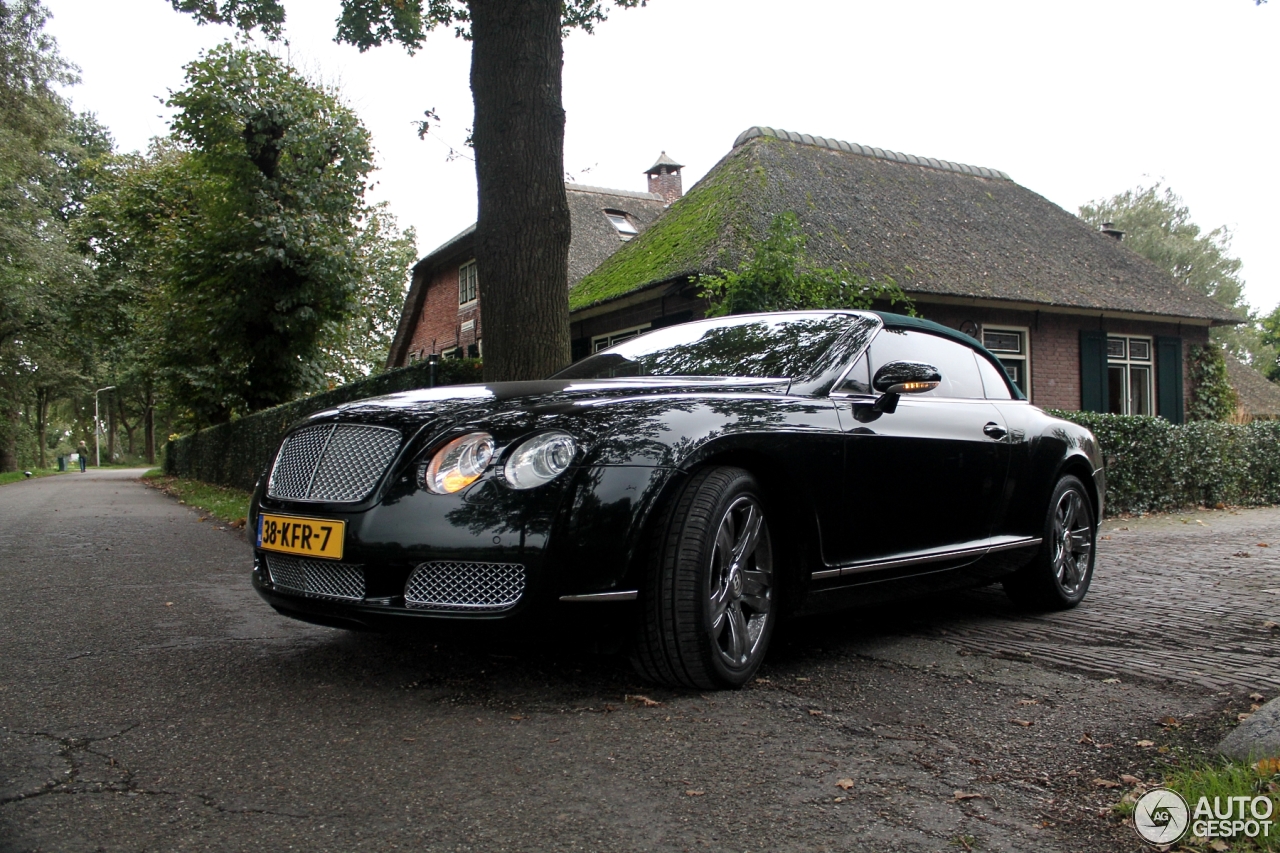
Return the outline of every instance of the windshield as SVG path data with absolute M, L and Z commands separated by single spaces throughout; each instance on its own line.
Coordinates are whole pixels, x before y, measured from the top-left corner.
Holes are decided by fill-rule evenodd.
M 743 315 L 711 319 L 662 328 L 613 346 L 567 367 L 552 378 L 579 379 L 641 376 L 703 376 L 768 378 L 792 378 L 814 374 L 833 343 L 854 325 L 870 322 L 856 314 L 798 313 Z

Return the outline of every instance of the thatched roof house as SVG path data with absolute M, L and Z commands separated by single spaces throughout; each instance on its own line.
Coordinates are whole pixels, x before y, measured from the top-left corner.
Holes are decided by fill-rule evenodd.
M 847 265 L 871 279 L 892 278 L 914 299 L 921 315 L 971 333 L 1001 353 L 1012 376 L 1036 404 L 1061 408 L 1155 414 L 1182 421 L 1185 344 L 1206 342 L 1208 327 L 1241 322 L 1231 311 L 1184 286 L 1122 244 L 1117 231 L 1102 233 L 998 171 L 763 127 L 752 127 L 739 136 L 731 152 L 645 232 L 613 254 L 569 289 L 576 357 L 642 330 L 699 316 L 703 307 L 691 282 L 696 275 L 736 267 L 778 213 L 794 212 L 806 233 L 808 254 L 821 265 Z
M 1259 371 L 1235 358 L 1233 354 L 1227 353 L 1226 360 L 1228 378 L 1237 395 L 1237 420 L 1244 421 L 1259 419 L 1280 419 L 1280 386 L 1270 381 Z

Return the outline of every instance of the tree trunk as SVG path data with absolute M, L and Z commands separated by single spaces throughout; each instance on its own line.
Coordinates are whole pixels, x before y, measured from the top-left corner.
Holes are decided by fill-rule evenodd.
M 563 166 L 564 112 L 561 96 L 562 59 L 561 0 L 470 0 L 472 47 L 471 83 L 475 108 L 473 136 L 478 186 L 476 258 L 483 317 L 484 379 L 490 381 L 543 378 L 570 362 L 567 286 L 570 225 Z
M 38 447 L 38 465 L 42 469 L 47 468 L 46 438 L 47 420 L 50 392 L 47 388 L 38 388 L 36 394 L 36 428 Z
M 146 459 L 149 465 L 154 465 L 156 460 L 155 443 L 154 402 L 148 389 L 148 399 L 144 414 L 144 438 Z
M 107 455 L 109 464 L 113 463 L 115 459 L 116 424 L 114 400 L 114 392 L 108 392 L 113 395 L 109 400 L 106 408 L 107 424 Z

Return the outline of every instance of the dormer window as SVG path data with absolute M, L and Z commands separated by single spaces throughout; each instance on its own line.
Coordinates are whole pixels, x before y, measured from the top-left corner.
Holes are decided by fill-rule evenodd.
M 635 226 L 625 212 L 606 210 L 605 215 L 616 230 L 623 241 L 628 241 L 639 233 Z

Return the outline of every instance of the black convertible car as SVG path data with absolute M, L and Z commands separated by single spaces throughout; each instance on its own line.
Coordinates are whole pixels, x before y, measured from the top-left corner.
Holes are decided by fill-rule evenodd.
M 994 356 L 969 337 L 929 321 L 885 313 L 833 311 L 739 315 L 662 328 L 592 355 L 545 381 L 445 387 L 363 400 L 311 415 L 286 435 L 251 501 L 255 589 L 281 614 L 339 628 L 389 628 L 442 620 L 509 620 L 620 603 L 635 665 L 649 680 L 702 688 L 742 685 L 758 669 L 779 616 L 885 600 L 911 593 L 1001 581 L 1015 602 L 1039 608 L 1067 608 L 1082 601 L 1090 582 L 1104 490 L 1100 452 L 1090 432 L 1029 405 Z

